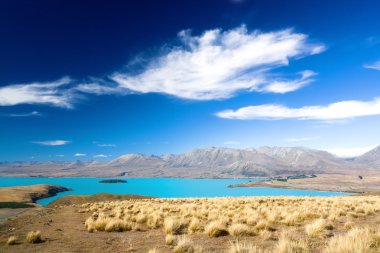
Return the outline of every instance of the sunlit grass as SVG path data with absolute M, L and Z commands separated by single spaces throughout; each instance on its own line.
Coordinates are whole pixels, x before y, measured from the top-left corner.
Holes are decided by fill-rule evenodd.
M 110 232 L 119 232 L 131 230 L 161 230 L 166 236 L 162 243 L 176 252 L 200 252 L 205 250 L 196 247 L 192 239 L 192 235 L 203 236 L 209 240 L 215 240 L 219 237 L 225 236 L 231 242 L 224 252 L 239 253 L 273 252 L 282 253 L 314 252 L 335 253 L 348 253 L 352 252 L 367 253 L 380 252 L 380 236 L 378 223 L 366 224 L 365 220 L 380 213 L 380 196 L 348 196 L 344 197 L 244 197 L 169 199 L 146 199 L 92 203 L 85 204 L 78 206 L 80 210 L 91 214 L 84 224 L 89 232 L 103 231 Z M 361 227 L 365 225 L 373 227 L 369 230 Z

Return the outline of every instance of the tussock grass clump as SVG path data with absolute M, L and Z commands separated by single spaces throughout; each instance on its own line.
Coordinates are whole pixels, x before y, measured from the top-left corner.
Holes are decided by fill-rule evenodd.
M 10 236 L 7 241 L 6 244 L 9 245 L 15 245 L 17 242 L 17 237 L 15 236 Z
M 168 218 L 169 219 L 165 219 L 163 228 L 165 233 L 168 234 L 179 234 L 181 231 L 181 223 L 178 219 Z
M 210 223 L 205 227 L 205 232 L 208 236 L 212 237 L 216 237 L 228 235 L 229 234 L 227 230 L 226 226 L 223 222 L 219 221 L 214 221 Z
M 326 248 L 325 252 L 328 253 L 376 253 L 380 252 L 380 241 L 377 234 L 367 228 L 354 228 L 345 234 L 336 236 L 331 238 Z
M 181 236 L 178 238 L 178 242 L 177 244 L 173 250 L 173 253 L 194 253 L 196 252 L 193 241 L 189 238 L 185 236 Z
M 152 215 L 147 218 L 147 222 L 146 223 L 148 227 L 153 229 L 158 228 L 162 226 L 162 217 L 156 214 L 154 214 Z
M 287 215 L 284 221 L 285 224 L 289 226 L 293 226 L 296 225 L 297 222 L 300 222 L 300 216 L 298 212 L 294 212 L 296 213 L 293 213 L 289 215 Z
M 350 230 L 353 226 L 355 224 L 351 221 L 348 221 L 344 224 L 343 228 L 346 230 Z
M 141 213 L 137 215 L 136 218 L 136 222 L 142 224 L 146 222 L 147 221 L 147 217 L 146 214 Z
M 276 245 L 274 252 L 279 253 L 305 253 L 309 252 L 308 246 L 306 242 L 303 240 L 296 240 L 286 235 L 282 235 Z
M 114 219 L 115 220 L 110 220 L 105 227 L 105 231 L 108 232 L 120 232 L 127 231 L 132 229 L 132 225 L 129 223 L 122 220 Z
M 256 225 L 256 229 L 260 231 L 261 230 L 268 230 L 266 229 L 270 228 L 270 224 L 265 220 L 260 220 Z
M 323 219 L 320 219 L 316 220 L 310 224 L 308 224 L 305 226 L 305 230 L 308 236 L 313 237 L 320 237 L 324 236 L 327 229 L 331 230 L 333 228 Z
M 176 236 L 175 238 L 175 236 L 171 234 L 167 234 L 165 238 L 165 243 L 168 245 L 174 245 L 175 243 Z
M 42 241 L 41 232 L 39 231 L 32 231 L 28 233 L 26 237 L 27 242 L 35 244 L 37 243 L 41 243 Z
M 229 234 L 235 236 L 245 236 L 253 234 L 253 232 L 251 228 L 247 225 L 243 224 L 232 224 L 228 229 Z
M 100 217 L 94 222 L 94 228 L 99 231 L 104 231 L 106 227 L 110 220 L 110 218 Z
M 193 218 L 190 223 L 188 229 L 190 233 L 194 233 L 200 231 L 202 231 L 204 228 L 201 222 L 198 218 Z
M 95 222 L 93 218 L 94 217 L 89 217 L 85 222 L 85 226 L 88 232 L 93 233 L 91 232 L 95 232 L 96 228 L 95 227 Z
M 230 247 L 228 251 L 228 253 L 264 253 L 264 250 L 263 250 L 259 248 L 255 245 L 251 243 L 238 241 L 233 241 L 235 242 L 230 242 Z

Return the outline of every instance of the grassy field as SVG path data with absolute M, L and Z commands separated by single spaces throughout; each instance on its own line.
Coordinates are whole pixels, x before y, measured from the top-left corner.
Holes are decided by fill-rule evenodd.
M 135 199 L 120 201 L 109 201 L 94 203 L 77 204 L 44 209 L 46 220 L 53 220 L 48 226 L 42 226 L 43 221 L 37 221 L 13 233 L 8 232 L 0 238 L 5 242 L 0 248 L 0 252 L 26 252 L 30 251 L 47 252 L 68 252 L 89 252 L 169 252 L 180 253 L 215 252 L 238 253 L 298 253 L 305 252 L 338 253 L 371 253 L 380 252 L 380 196 L 347 196 L 345 197 L 250 197 L 228 198 L 166 199 Z M 40 230 L 41 243 L 36 244 L 28 243 L 24 237 L 30 232 Z M 17 245 L 4 245 L 11 236 L 19 237 Z M 23 224 L 22 220 L 15 220 L 8 225 L 15 226 Z M 64 231 L 58 236 L 57 230 Z

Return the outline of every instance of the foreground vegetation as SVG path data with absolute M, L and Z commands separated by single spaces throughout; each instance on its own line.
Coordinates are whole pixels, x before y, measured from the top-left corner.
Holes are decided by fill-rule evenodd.
M 380 196 L 366 196 L 326 197 L 261 197 L 174 199 L 142 198 L 135 196 L 122 200 L 114 197 L 101 202 L 83 203 L 89 199 L 75 198 L 56 203 L 51 207 L 43 207 L 29 208 L 16 217 L 0 220 L 0 252 L 87 252 L 188 253 L 214 252 L 223 253 L 314 253 L 371 253 L 380 252 Z
M 231 253 L 254 252 L 288 252 L 365 253 L 380 252 L 380 236 L 379 219 L 373 224 L 363 224 L 362 219 L 359 223 L 359 217 L 364 218 L 376 215 L 380 212 L 380 198 L 376 196 L 351 196 L 349 197 L 265 197 L 190 199 L 153 199 L 91 203 L 80 205 L 81 211 L 91 213 L 90 217 L 86 220 L 85 225 L 89 232 L 103 231 L 110 232 L 118 232 L 134 230 L 161 229 L 166 235 L 165 243 L 172 246 L 173 252 L 205 252 L 208 248 L 193 244 L 189 235 L 198 233 L 213 238 L 229 235 L 234 237 L 226 251 Z

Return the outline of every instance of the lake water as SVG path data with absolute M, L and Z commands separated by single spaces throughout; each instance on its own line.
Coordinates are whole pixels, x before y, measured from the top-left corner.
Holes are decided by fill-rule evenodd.
M 64 192 L 60 193 L 56 196 L 39 200 L 37 204 L 46 205 L 52 201 L 62 196 L 69 195 L 90 195 L 100 193 L 123 194 L 133 194 L 168 198 L 175 197 L 214 197 L 237 196 L 342 196 L 348 194 L 340 192 L 329 192 L 306 190 L 285 189 L 273 188 L 228 188 L 227 185 L 243 183 L 250 181 L 255 181 L 255 179 L 190 179 L 168 178 L 127 178 L 127 183 L 115 184 L 103 184 L 98 182 L 106 178 L 6 178 L 0 178 L 0 187 L 19 186 L 23 186 L 37 184 L 52 184 L 67 187 L 72 189 L 72 191 Z

